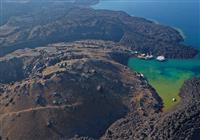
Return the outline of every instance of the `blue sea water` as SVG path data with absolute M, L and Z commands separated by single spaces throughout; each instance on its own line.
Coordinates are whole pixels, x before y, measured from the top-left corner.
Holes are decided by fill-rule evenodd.
M 100 0 L 100 3 L 94 6 L 95 9 L 106 9 L 120 11 L 124 11 L 131 15 L 136 16 L 143 17 L 148 19 L 153 20 L 165 25 L 180 29 L 184 34 L 186 38 L 185 39 L 185 43 L 197 48 L 200 49 L 200 0 Z
M 124 11 L 133 16 L 137 16 L 152 20 L 159 23 L 176 28 L 183 33 L 185 37 L 185 41 L 184 43 L 200 49 L 200 0 L 100 0 L 100 3 L 94 6 L 95 9 L 104 9 L 120 11 Z M 200 57 L 195 58 L 187 60 L 179 59 L 170 59 L 165 62 L 159 62 L 155 60 L 148 60 L 148 61 L 135 58 L 130 58 L 128 62 L 128 66 L 135 71 L 143 73 L 148 80 L 150 84 L 154 87 L 160 96 L 163 100 L 164 106 L 165 111 L 172 108 L 180 100 L 179 96 L 179 92 L 181 87 L 185 80 L 195 77 L 200 77 Z M 176 103 L 172 102 L 173 97 L 177 99 Z

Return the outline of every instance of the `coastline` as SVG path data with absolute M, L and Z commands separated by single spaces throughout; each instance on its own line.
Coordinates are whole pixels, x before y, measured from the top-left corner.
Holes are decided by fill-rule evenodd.
M 179 32 L 179 33 L 185 41 L 186 37 L 187 39 L 187 37 L 182 29 L 178 28 L 179 27 L 175 27 L 169 26 L 172 28 Z
M 178 27 L 172 27 L 174 26 L 165 25 L 168 26 L 174 29 L 179 32 L 179 33 L 182 37 L 184 41 L 185 41 L 185 40 L 187 37 L 183 30 L 182 29 Z M 146 19 L 151 21 L 155 24 L 162 24 L 157 20 L 149 18 L 147 18 L 143 17 Z M 131 16 L 133 16 L 132 14 Z
M 177 59 L 171 59 L 165 62 L 158 62 L 155 60 L 143 60 L 136 58 L 130 58 L 128 64 L 129 67 L 135 71 L 142 73 L 148 80 L 150 85 L 155 88 L 156 91 L 158 95 L 162 98 L 164 105 L 163 111 L 167 111 L 176 106 L 181 100 L 179 95 L 181 87 L 183 86 L 183 84 L 186 80 L 200 76 L 200 74 L 198 70 L 200 65 L 196 59 L 187 60 Z M 171 101 L 174 97 L 177 101 L 175 102 Z
M 182 29 L 178 27 L 174 27 L 169 25 L 165 25 L 168 26 L 174 29 L 179 32 L 179 33 L 182 37 L 184 41 L 185 41 L 185 40 L 187 37 L 183 30 Z M 149 18 L 144 17 L 145 19 L 151 21 L 155 24 L 159 24 L 164 25 L 162 24 L 157 20 Z M 133 16 L 135 15 L 130 15 Z
M 151 18 L 142 17 L 145 18 L 147 20 L 148 20 L 154 23 L 155 24 L 159 24 L 157 25 L 161 24 L 159 21 Z M 135 15 L 130 15 L 133 16 Z
M 174 29 L 179 32 L 179 33 L 182 37 L 184 40 L 184 42 L 187 37 L 182 29 L 178 27 L 174 27 L 169 25 L 165 25 L 168 26 Z M 159 24 L 164 25 L 162 24 L 157 20 L 150 18 L 142 17 L 145 18 L 147 20 L 148 20 L 154 23 L 155 24 Z M 138 17 L 136 15 L 132 15 L 130 16 L 135 16 Z

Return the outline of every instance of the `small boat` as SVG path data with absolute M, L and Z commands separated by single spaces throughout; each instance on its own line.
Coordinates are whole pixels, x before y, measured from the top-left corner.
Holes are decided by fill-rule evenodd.
M 145 59 L 149 60 L 147 59 L 153 59 L 155 57 L 152 55 L 146 55 Z
M 146 58 L 146 54 L 140 54 L 136 57 L 143 59 L 145 59 Z
M 165 56 L 158 56 L 156 59 L 159 61 L 165 61 L 165 59 L 166 61 Z
M 176 98 L 172 98 L 172 102 L 176 102 L 178 100 Z
M 132 51 L 131 54 L 138 54 L 138 51 Z

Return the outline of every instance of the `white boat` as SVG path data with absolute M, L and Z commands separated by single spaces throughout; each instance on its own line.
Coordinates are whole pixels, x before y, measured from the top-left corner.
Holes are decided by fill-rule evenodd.
M 154 56 L 152 55 L 148 55 L 147 54 L 146 59 L 153 59 Z
M 146 54 L 140 54 L 136 57 L 143 59 L 145 59 L 146 58 Z
M 138 54 L 138 51 L 133 51 L 132 54 Z
M 172 102 L 176 102 L 177 101 L 176 98 L 172 98 Z
M 158 56 L 156 59 L 159 61 L 165 61 L 166 60 L 164 56 Z

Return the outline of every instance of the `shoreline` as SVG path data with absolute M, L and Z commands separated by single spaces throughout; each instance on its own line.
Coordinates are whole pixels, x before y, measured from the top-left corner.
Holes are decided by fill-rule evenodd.
M 188 69 L 186 72 L 181 71 L 181 75 L 175 75 L 178 76 L 178 80 L 175 80 L 176 85 L 175 88 L 173 84 L 169 84 L 169 89 L 165 84 L 173 80 L 174 78 L 173 74 L 177 73 L 176 72 L 176 68 L 174 67 L 178 61 L 181 61 L 189 67 L 194 68 L 199 66 L 199 64 L 195 63 L 199 61 L 195 59 L 188 60 L 170 59 L 169 61 L 160 63 L 154 60 L 151 60 L 147 61 L 137 58 L 130 58 L 128 62 L 128 64 L 129 68 L 134 69 L 134 71 L 142 73 L 144 75 L 146 75 L 146 77 L 149 81 L 149 84 L 155 89 L 157 93 L 161 98 L 164 104 L 163 111 L 165 112 L 169 110 L 174 107 L 181 101 L 179 93 L 180 93 L 180 90 L 186 80 L 188 80 L 192 78 L 196 78 L 200 76 L 200 73 L 197 73 L 194 71 L 189 70 L 189 68 Z M 168 65 L 171 70 L 175 70 L 175 73 L 172 71 L 168 73 L 167 72 L 165 76 L 158 75 L 156 74 L 158 73 L 152 73 L 141 68 L 143 67 L 140 63 L 139 65 L 140 62 L 149 67 L 153 67 L 151 68 L 156 69 L 159 71 L 163 71 L 162 70 L 158 68 L 162 65 Z M 158 80 L 158 81 L 162 80 L 161 84 L 160 82 L 159 84 L 153 77 L 149 76 L 149 74 L 153 75 L 157 75 Z M 186 67 L 182 64 L 179 64 L 178 69 L 180 69 L 179 72 L 180 74 L 180 70 L 185 68 Z M 176 102 L 172 102 L 172 99 L 175 98 L 178 100 Z M 166 75 L 168 74 L 172 74 L 171 75 L 169 78 L 166 78 Z M 169 94 L 165 91 L 170 91 L 170 94 Z M 132 61 L 136 63 L 133 65 Z M 197 66 L 193 66 L 194 63 Z M 167 69 L 166 66 L 165 67 L 165 69 Z M 167 81 L 164 80 L 165 78 L 167 79 L 165 80 Z
M 187 37 L 183 30 L 182 29 L 178 27 L 174 27 L 169 25 L 165 25 L 166 26 L 168 26 L 176 30 L 177 32 L 178 30 L 178 33 L 182 36 L 183 40 L 184 43 L 185 41 L 185 40 Z M 149 18 L 143 17 L 144 18 L 147 20 L 151 21 L 155 24 L 158 24 L 163 25 L 162 23 L 161 23 L 157 20 Z M 133 16 L 135 15 L 130 15 Z
M 172 72 L 166 73 L 166 75 L 162 76 L 163 75 L 157 75 L 157 79 L 153 79 L 152 75 L 158 74 L 156 72 L 152 74 L 150 71 L 147 71 L 142 68 L 143 66 L 140 64 L 139 63 L 141 62 L 146 65 L 149 67 L 151 67 L 158 70 L 158 71 L 162 71 L 161 69 L 156 69 L 164 65 L 169 65 L 169 69 L 170 68 L 173 70 L 177 69 L 174 66 L 183 60 L 170 59 L 168 62 L 164 62 L 160 63 L 154 60 L 147 60 L 147 61 L 137 58 L 130 58 L 128 62 L 128 64 L 129 68 L 133 69 L 134 67 L 134 71 L 139 72 L 145 75 L 147 76 L 145 77 L 149 80 L 149 84 L 153 87 L 154 87 L 157 93 L 161 98 L 162 99 L 164 104 L 163 111 L 167 111 L 172 108 L 181 101 L 179 97 L 180 97 L 179 93 L 182 86 L 183 86 L 184 82 L 185 81 L 191 78 L 199 77 L 200 76 L 200 72 L 196 75 L 195 76 L 195 71 L 190 71 L 189 68 L 186 72 L 180 71 L 180 70 L 185 68 L 186 67 L 182 64 L 179 65 L 179 71 L 180 75 L 177 75 L 178 77 L 177 81 L 176 79 L 175 82 L 176 86 L 172 84 L 172 85 L 169 84 L 169 87 L 166 86 L 166 83 L 172 83 L 171 82 L 175 78 L 171 77 L 177 72 L 174 71 L 175 73 Z M 198 60 L 197 60 L 192 64 L 193 59 L 191 60 L 184 60 L 182 61 L 189 67 L 196 67 L 200 66 L 200 64 Z M 172 102 L 172 99 L 175 98 L 178 100 L 176 102 Z M 172 75 L 168 78 L 166 78 L 166 76 L 167 74 L 171 74 Z M 170 91 L 170 94 L 169 94 L 165 91 Z M 161 79 L 165 80 L 161 82 L 160 80 Z M 167 69 L 166 66 L 165 67 L 164 69 Z M 158 82 L 157 81 L 157 80 L 160 81 L 160 83 Z M 133 66 L 133 62 L 135 63 Z
M 171 28 L 172 28 L 179 32 L 179 33 L 182 37 L 184 40 L 183 42 L 185 42 L 185 40 L 187 37 L 184 32 L 183 30 L 178 27 L 174 27 L 172 25 Z

